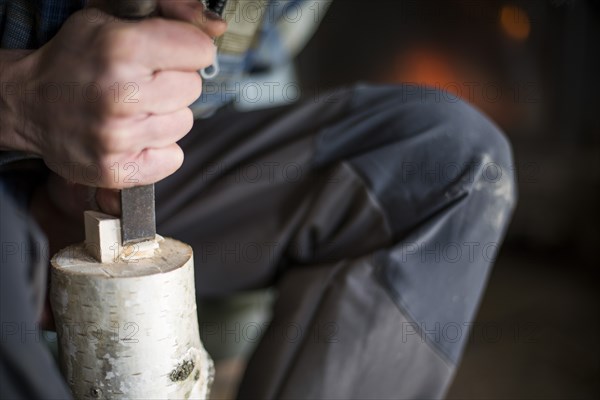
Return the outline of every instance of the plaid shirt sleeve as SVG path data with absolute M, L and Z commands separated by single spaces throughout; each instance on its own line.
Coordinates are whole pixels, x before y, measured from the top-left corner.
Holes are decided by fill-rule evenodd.
M 86 0 L 0 0 L 0 47 L 12 49 L 30 49 L 40 47 L 53 37 L 67 18 L 76 11 L 84 7 Z

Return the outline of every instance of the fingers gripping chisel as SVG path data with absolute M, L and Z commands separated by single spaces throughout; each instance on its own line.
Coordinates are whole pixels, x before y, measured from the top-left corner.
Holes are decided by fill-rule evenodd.
M 129 188 L 121 190 L 121 238 L 123 246 L 135 243 L 142 242 L 155 239 L 156 233 L 155 210 L 155 197 L 154 184 Z M 120 18 L 133 19 L 140 19 L 151 15 L 157 9 L 157 0 L 110 0 L 108 3 L 112 14 Z
M 154 240 L 156 233 L 155 208 L 155 197 L 154 184 L 125 189 L 121 191 L 121 238 L 123 246 L 131 245 L 136 243 Z M 157 0 L 110 0 L 109 5 L 113 14 L 118 17 L 129 19 L 139 19 L 147 17 L 154 13 L 157 7 Z M 222 15 L 228 0 L 213 0 L 205 3 L 215 14 Z M 202 70 L 201 75 L 206 79 L 211 79 L 220 72 L 217 61 L 213 65 Z

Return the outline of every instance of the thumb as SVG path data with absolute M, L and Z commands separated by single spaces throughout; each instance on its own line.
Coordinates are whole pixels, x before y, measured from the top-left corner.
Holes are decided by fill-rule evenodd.
M 180 1 L 160 0 L 159 5 L 160 14 L 166 18 L 177 20 L 190 23 L 201 29 L 209 36 L 213 38 L 220 36 L 225 33 L 228 24 L 217 14 L 206 8 L 202 1 L 194 0 L 184 0 Z
M 101 211 L 107 214 L 119 217 L 121 213 L 120 191 L 113 189 L 97 188 L 96 193 L 96 200 L 97 204 Z

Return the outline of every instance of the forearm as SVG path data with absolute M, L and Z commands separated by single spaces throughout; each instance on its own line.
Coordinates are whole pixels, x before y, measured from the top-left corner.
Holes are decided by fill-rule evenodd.
M 27 128 L 28 122 L 24 119 L 22 99 L 21 94 L 27 81 L 28 62 L 27 57 L 31 52 L 31 50 L 10 50 L 0 49 L 0 150 L 21 151 L 38 153 L 37 147 L 34 143 L 33 138 L 27 135 Z

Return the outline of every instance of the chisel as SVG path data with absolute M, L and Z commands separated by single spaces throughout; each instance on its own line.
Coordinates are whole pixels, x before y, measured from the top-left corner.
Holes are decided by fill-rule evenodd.
M 125 246 L 154 239 L 156 235 L 155 206 L 155 197 L 154 184 L 141 186 L 121 190 L 121 233 L 122 245 Z M 151 15 L 157 9 L 157 0 L 110 0 L 108 3 L 112 14 L 120 18 L 133 19 L 140 19 Z M 208 8 L 219 15 L 223 13 L 228 0 L 213 0 L 206 3 Z M 218 63 L 202 70 L 201 74 L 206 79 L 211 79 L 219 73 Z
M 121 192 L 121 237 L 123 246 L 144 241 L 153 240 L 156 235 L 155 208 L 155 197 L 154 184 L 124 189 Z M 111 13 L 119 18 L 132 19 L 141 19 L 151 15 L 157 9 L 157 0 L 109 0 L 108 3 Z

